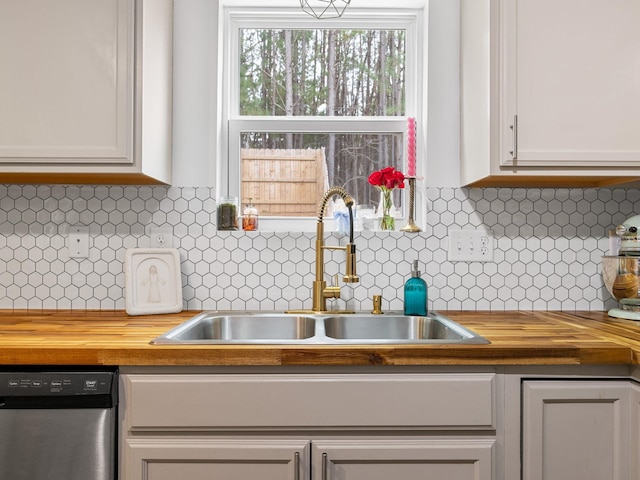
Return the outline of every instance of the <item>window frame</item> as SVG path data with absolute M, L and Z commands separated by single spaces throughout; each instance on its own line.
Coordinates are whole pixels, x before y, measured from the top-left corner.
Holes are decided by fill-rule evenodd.
M 244 131 L 309 133 L 401 133 L 406 143 L 407 117 L 415 117 L 418 125 L 426 125 L 427 84 L 419 85 L 419 79 L 427 79 L 428 0 L 394 0 L 393 4 L 386 0 L 368 0 L 365 8 L 353 2 L 347 9 L 342 18 L 318 20 L 303 12 L 295 0 L 272 0 L 266 7 L 263 0 L 219 0 L 219 56 L 222 60 L 219 75 L 218 139 L 217 194 L 240 197 L 241 186 L 240 171 L 240 133 Z M 406 31 L 405 42 L 405 115 L 380 117 L 254 116 L 241 116 L 239 110 L 239 83 L 235 72 L 239 72 L 239 28 L 274 28 L 309 29 L 320 28 L 388 29 L 402 29 Z M 316 217 L 270 217 L 260 217 L 260 231 L 315 231 Z M 417 149 L 422 152 L 426 151 L 423 126 L 417 133 Z M 419 190 L 416 194 L 416 209 L 414 217 L 419 219 L 423 217 L 421 195 Z M 425 153 L 418 157 L 418 174 L 426 171 Z M 329 218 L 325 220 L 331 230 L 333 221 Z M 406 166 L 406 150 L 403 157 Z M 404 196 L 408 199 L 405 187 Z

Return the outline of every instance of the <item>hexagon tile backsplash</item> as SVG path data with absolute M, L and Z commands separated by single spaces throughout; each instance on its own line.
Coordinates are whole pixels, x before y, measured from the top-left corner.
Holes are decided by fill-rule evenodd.
M 149 247 L 148 226 L 171 226 L 181 259 L 182 286 L 185 309 L 256 309 L 279 310 L 310 307 L 314 269 L 314 233 L 217 232 L 215 226 L 215 191 L 210 188 L 153 187 L 0 185 L 0 308 L 63 309 L 125 309 L 123 261 L 127 247 Z M 601 258 L 608 250 L 607 231 L 640 211 L 640 189 L 509 189 L 427 188 L 427 223 L 420 234 L 405 234 L 398 232 L 357 232 L 359 285 L 343 287 L 343 299 L 332 301 L 337 308 L 371 309 L 373 294 L 383 295 L 383 310 L 402 310 L 403 286 L 410 273 L 412 259 L 419 259 L 423 277 L 429 285 L 429 308 L 437 310 L 455 309 L 476 310 L 603 310 L 616 304 L 605 290 L 601 276 Z M 461 229 L 491 229 L 495 240 L 494 263 L 447 261 L 448 231 Z M 90 226 L 90 253 L 88 259 L 69 259 L 65 241 L 70 225 Z M 343 252 L 325 252 L 327 278 L 342 269 Z M 336 233 L 327 234 L 327 244 L 337 244 L 344 239 Z

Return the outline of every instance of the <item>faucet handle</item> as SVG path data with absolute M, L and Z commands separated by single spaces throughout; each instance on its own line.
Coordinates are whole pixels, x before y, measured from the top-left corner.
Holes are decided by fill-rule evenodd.
M 323 294 L 324 298 L 340 298 L 340 287 L 338 284 L 338 276 L 337 274 L 332 277 L 332 284 L 324 289 Z
M 383 314 L 382 309 L 381 311 L 382 301 L 382 296 L 380 295 L 374 295 L 373 298 L 373 309 L 371 313 L 376 315 Z

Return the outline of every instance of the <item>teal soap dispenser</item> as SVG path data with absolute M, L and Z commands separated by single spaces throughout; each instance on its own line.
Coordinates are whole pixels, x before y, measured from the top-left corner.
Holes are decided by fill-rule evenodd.
M 411 276 L 406 282 L 404 286 L 404 315 L 418 315 L 425 316 L 427 313 L 427 284 L 421 277 L 421 273 L 418 268 L 418 260 L 414 260 Z

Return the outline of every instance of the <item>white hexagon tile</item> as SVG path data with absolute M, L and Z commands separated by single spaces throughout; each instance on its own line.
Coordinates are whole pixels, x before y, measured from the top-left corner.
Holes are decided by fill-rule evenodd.
M 125 309 L 123 262 L 127 247 L 148 247 L 150 226 L 170 226 L 180 255 L 184 309 L 290 309 L 310 307 L 314 269 L 314 233 L 216 232 L 214 189 L 155 186 L 60 186 L 0 185 L 0 308 Z M 402 310 L 403 285 L 410 273 L 412 259 L 419 259 L 421 271 L 429 286 L 430 309 L 498 310 L 513 309 L 604 309 L 616 304 L 604 288 L 600 271 L 601 256 L 608 252 L 607 231 L 640 211 L 640 191 L 636 189 L 504 189 L 428 188 L 427 193 L 427 223 L 420 234 L 357 232 L 356 237 L 360 282 L 343 289 L 343 298 L 336 306 L 370 310 L 373 294 L 383 295 L 383 309 Z M 494 234 L 494 262 L 448 262 L 448 231 L 485 228 Z M 89 225 L 90 245 L 89 259 L 69 258 L 65 243 L 70 225 Z M 326 253 L 327 280 L 342 268 L 342 252 Z M 336 233 L 327 233 L 327 243 L 337 244 L 343 239 Z

